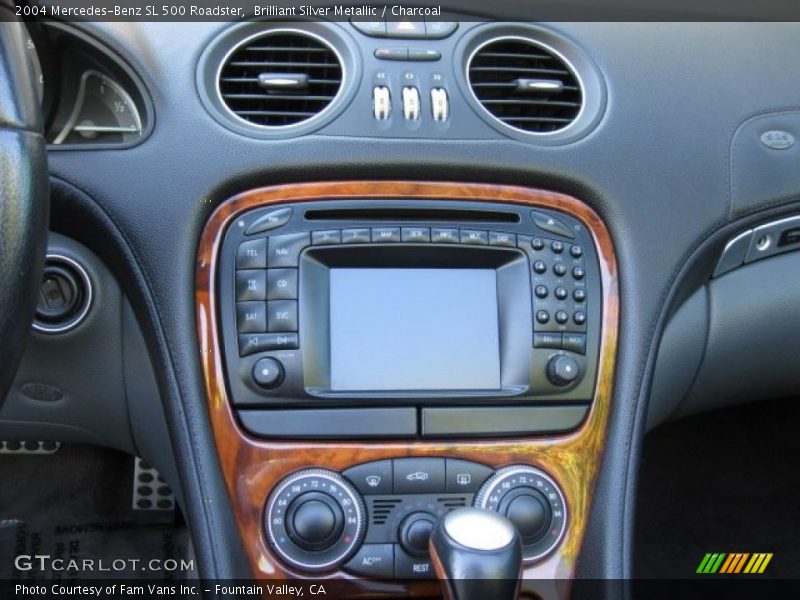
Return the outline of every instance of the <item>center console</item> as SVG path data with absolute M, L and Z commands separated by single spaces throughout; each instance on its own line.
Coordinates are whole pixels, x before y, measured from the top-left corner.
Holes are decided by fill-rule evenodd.
M 211 422 L 234 509 L 256 576 L 278 578 L 327 575 L 355 580 L 365 593 L 374 579 L 422 580 L 434 577 L 426 540 L 440 516 L 458 507 L 473 506 L 504 514 L 516 527 L 522 537 L 526 578 L 571 578 L 605 436 L 617 331 L 616 263 L 606 228 L 586 205 L 566 195 L 506 186 L 394 182 L 347 182 L 274 187 L 242 194 L 221 205 L 207 225 L 198 254 L 198 326 Z

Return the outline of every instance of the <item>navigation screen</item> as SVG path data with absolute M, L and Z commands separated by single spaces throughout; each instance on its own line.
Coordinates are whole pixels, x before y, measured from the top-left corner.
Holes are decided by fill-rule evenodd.
M 501 389 L 496 271 L 492 269 L 412 269 L 334 268 L 330 270 L 331 389 L 337 391 L 494 390 Z

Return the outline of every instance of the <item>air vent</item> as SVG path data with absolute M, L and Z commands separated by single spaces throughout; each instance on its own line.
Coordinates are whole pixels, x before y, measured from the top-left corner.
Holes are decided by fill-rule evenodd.
M 373 525 L 382 525 L 386 523 L 395 507 L 403 501 L 401 499 L 393 498 L 389 498 L 387 499 L 374 499 L 371 507 L 372 521 Z
M 476 98 L 489 113 L 506 125 L 531 134 L 551 134 L 569 127 L 577 118 L 581 110 L 583 99 L 581 86 L 572 68 L 556 53 L 542 45 L 524 38 L 509 37 L 495 39 L 483 44 L 473 54 L 468 66 L 469 83 Z
M 304 32 L 288 31 L 273 31 L 247 40 L 230 53 L 220 70 L 218 83 L 222 102 L 238 117 L 257 126 L 274 128 L 291 126 L 310 120 L 325 110 L 333 101 L 342 87 L 343 67 L 338 55 L 329 44 L 316 36 Z

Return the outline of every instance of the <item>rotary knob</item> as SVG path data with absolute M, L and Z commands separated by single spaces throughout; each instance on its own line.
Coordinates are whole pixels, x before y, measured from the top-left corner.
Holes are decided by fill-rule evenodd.
M 281 481 L 271 494 L 266 506 L 264 515 L 266 536 L 271 546 L 286 563 L 305 571 L 314 572 L 329 570 L 347 561 L 357 549 L 363 540 L 366 528 L 363 500 L 350 483 L 337 473 L 322 469 L 308 469 L 300 471 Z
M 563 495 L 556 483 L 543 471 L 527 465 L 513 465 L 499 470 L 482 485 L 475 499 L 475 507 L 490 510 L 503 515 L 515 525 L 522 539 L 524 559 L 531 561 L 541 559 L 552 551 L 560 542 L 566 529 L 567 520 L 566 507 Z
M 580 366 L 576 359 L 567 355 L 557 355 L 550 359 L 546 369 L 548 379 L 555 385 L 561 387 L 568 386 L 577 380 L 580 374 Z

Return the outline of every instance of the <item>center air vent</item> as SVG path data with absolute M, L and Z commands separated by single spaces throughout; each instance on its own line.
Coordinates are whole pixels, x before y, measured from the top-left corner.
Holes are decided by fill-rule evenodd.
M 343 67 L 338 55 L 329 44 L 317 36 L 304 32 L 278 30 L 250 38 L 238 46 L 229 54 L 220 70 L 218 83 L 221 99 L 230 111 L 241 119 L 258 126 L 273 128 L 285 127 L 302 123 L 319 115 L 333 102 L 342 87 Z
M 576 120 L 582 108 L 583 94 L 580 83 L 571 65 L 549 48 L 528 39 L 515 37 L 494 38 L 481 46 L 473 54 L 468 65 L 468 80 L 476 99 L 491 115 L 506 125 L 531 134 L 551 134 L 567 128 Z

